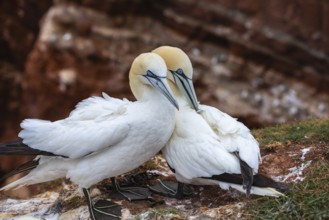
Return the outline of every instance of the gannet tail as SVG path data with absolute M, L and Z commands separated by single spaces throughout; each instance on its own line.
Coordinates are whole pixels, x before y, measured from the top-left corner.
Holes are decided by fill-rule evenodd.
M 16 189 L 26 185 L 31 185 L 51 181 L 60 178 L 66 177 L 67 171 L 71 166 L 75 166 L 75 162 L 61 157 L 38 156 L 37 158 L 24 164 L 0 178 L 0 182 L 10 177 L 22 172 L 31 171 L 27 175 L 7 185 L 0 189 L 1 192 L 3 190 Z
M 30 171 L 35 168 L 36 168 L 39 163 L 39 160 L 31 160 L 21 165 L 17 168 L 11 171 L 0 178 L 0 183 L 9 178 L 15 175 L 23 172 Z
M 17 141 L 13 141 L 4 143 L 0 143 L 0 155 L 6 155 L 10 156 L 17 155 L 36 155 L 53 156 L 57 156 L 49 152 L 43 151 L 36 149 L 34 149 L 25 144 L 20 140 Z M 0 177 L 0 182 L 2 182 L 7 179 L 15 175 L 23 172 L 30 171 L 37 167 L 39 163 L 39 159 L 35 160 L 29 161 L 22 165 L 6 174 L 5 175 Z M 37 181 L 32 179 L 33 175 L 26 175 L 26 176 L 19 179 L 11 183 L 0 189 L 0 191 L 5 190 L 7 190 L 17 188 L 27 185 L 34 184 L 38 182 L 44 182 L 42 181 Z
M 30 182 L 32 181 L 30 176 L 28 175 L 25 176 L 5 186 L 0 189 L 0 191 L 4 191 L 12 189 L 17 189 L 26 185 L 28 185 L 35 184 Z
M 277 182 L 266 176 L 261 174 L 256 174 L 255 176 L 254 174 L 252 186 L 250 190 L 250 194 L 265 196 L 271 196 L 276 197 L 283 196 L 285 195 L 281 192 L 285 192 L 291 190 L 291 189 L 288 185 L 283 183 Z M 222 189 L 226 190 L 230 188 L 233 188 L 244 193 L 246 193 L 246 189 L 243 185 L 243 179 L 241 175 L 235 174 L 230 174 L 224 173 L 226 174 L 216 175 L 213 176 L 209 179 L 217 180 L 219 184 L 219 185 Z
M 267 196 L 276 197 L 285 196 L 284 194 L 280 192 L 273 188 L 269 187 L 260 187 L 252 186 L 250 190 L 250 194 L 258 195 L 263 196 Z M 227 190 L 230 188 L 236 189 L 237 190 L 243 193 L 246 193 L 246 191 L 243 187 L 242 185 L 230 183 L 224 182 L 219 181 L 219 185 L 221 189 Z
M 27 162 L 23 164 L 17 168 L 11 171 L 0 178 L 0 183 L 9 178 L 15 175 L 23 172 L 30 171 L 37 167 L 39 164 L 39 159 L 35 160 L 32 160 Z M 29 175 L 29 174 L 7 185 L 0 189 L 0 191 L 12 189 L 16 189 L 26 185 L 30 185 L 35 183 L 35 180 L 33 180 L 33 175 Z

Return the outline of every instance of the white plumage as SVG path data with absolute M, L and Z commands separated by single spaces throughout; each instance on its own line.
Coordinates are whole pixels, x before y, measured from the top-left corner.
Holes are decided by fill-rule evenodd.
M 129 77 L 132 91 L 138 101 L 134 102 L 112 98 L 105 94 L 101 97 L 92 97 L 80 102 L 68 118 L 53 122 L 35 119 L 26 119 L 21 124 L 22 130 L 19 134 L 25 144 L 33 148 L 53 153 L 60 156 L 56 157 L 38 156 L 39 165 L 26 176 L 0 189 L 5 190 L 18 187 L 52 180 L 62 177 L 68 178 L 83 188 L 88 188 L 94 184 L 106 178 L 117 176 L 138 167 L 155 155 L 166 144 L 174 129 L 176 110 L 174 106 L 178 107 L 166 79 L 166 66 L 163 60 L 157 54 L 147 53 L 136 58 L 132 65 Z
M 260 153 L 259 144 L 251 134 L 249 129 L 241 123 L 227 114 L 222 112 L 215 108 L 205 105 L 200 105 L 197 100 L 193 86 L 192 78 L 193 70 L 192 65 L 187 55 L 182 50 L 174 47 L 164 46 L 151 51 L 158 54 L 165 60 L 168 70 L 168 77 L 170 85 L 180 105 L 180 111 L 177 113 L 175 130 L 167 145 L 162 150 L 163 154 L 169 165 L 174 170 L 176 178 L 179 182 L 191 184 L 210 185 L 218 184 L 222 189 L 234 188 L 242 192 L 247 192 L 242 185 L 226 182 L 218 181 L 213 177 L 223 174 L 242 174 L 241 165 L 239 158 L 246 163 L 252 169 L 249 175 L 256 174 L 258 171 L 260 160 Z M 279 196 L 283 194 L 272 188 L 257 187 L 252 186 L 249 193 L 261 195 Z
M 181 108 L 177 114 L 175 130 L 167 145 L 162 151 L 165 158 L 170 166 L 175 169 L 175 173 L 178 181 L 189 183 L 194 183 L 190 180 L 200 177 L 210 177 L 216 174 L 227 173 L 240 173 L 239 161 L 235 156 L 227 151 L 219 138 L 215 134 L 201 116 L 188 106 L 181 103 L 184 101 L 178 98 Z
M 74 111 L 72 111 L 69 117 L 65 119 L 53 122 L 49 121 L 34 119 L 25 119 L 21 124 L 22 131 L 19 133 L 19 137 L 23 139 L 23 143 L 33 148 L 54 153 L 54 154 L 68 157 L 72 159 L 76 159 L 101 150 L 107 147 L 112 146 L 125 139 L 130 131 L 130 124 L 125 122 L 131 120 L 128 115 L 123 114 L 129 109 L 129 102 L 118 99 L 111 98 L 103 92 L 103 97 L 91 97 L 79 103 Z
M 244 161 L 253 169 L 254 173 L 258 173 L 259 163 L 261 160 L 259 145 L 255 138 L 252 135 L 247 127 L 236 119 L 225 113 L 213 107 L 205 105 L 199 105 L 199 113 L 212 129 L 219 138 L 223 147 L 225 147 L 228 152 L 238 152 L 240 158 Z

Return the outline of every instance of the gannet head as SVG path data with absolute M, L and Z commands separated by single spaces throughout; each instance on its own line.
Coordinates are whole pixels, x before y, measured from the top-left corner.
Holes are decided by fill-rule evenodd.
M 165 62 L 169 71 L 167 76 L 169 80 L 176 84 L 179 89 L 185 96 L 187 100 L 191 107 L 198 111 L 198 103 L 192 80 L 193 73 L 193 69 L 192 64 L 187 54 L 180 49 L 176 47 L 166 46 L 162 46 L 152 51 L 152 52 L 157 54 L 161 56 Z
M 129 75 L 130 85 L 132 91 L 137 100 L 143 99 L 143 97 L 150 96 L 151 91 L 148 89 L 152 87 L 158 90 L 178 109 L 178 103 L 174 97 L 166 78 L 167 72 L 167 68 L 165 63 L 163 59 L 159 55 L 152 53 L 144 53 L 136 57 L 132 64 Z

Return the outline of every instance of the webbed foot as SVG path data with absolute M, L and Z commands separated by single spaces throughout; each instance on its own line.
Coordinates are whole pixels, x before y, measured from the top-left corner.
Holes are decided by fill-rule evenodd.
M 89 190 L 85 188 L 83 188 L 83 192 L 85 196 L 85 198 L 87 202 L 90 214 L 90 218 L 93 220 L 116 220 L 121 218 L 121 206 L 111 201 L 105 200 L 101 200 L 97 201 L 94 205 L 93 203 L 90 196 Z
M 136 186 L 120 186 L 117 182 L 115 178 L 111 178 L 112 183 L 111 187 L 113 191 L 113 194 L 115 194 L 125 198 L 130 201 L 143 200 L 149 200 L 151 197 L 152 192 L 147 188 L 146 187 Z
M 161 181 L 159 178 L 157 181 L 157 184 L 153 186 L 149 186 L 149 188 L 152 192 L 169 197 L 175 198 L 177 199 L 181 199 L 185 196 L 191 195 L 193 193 L 192 192 L 187 186 L 182 183 L 178 182 L 165 181 Z

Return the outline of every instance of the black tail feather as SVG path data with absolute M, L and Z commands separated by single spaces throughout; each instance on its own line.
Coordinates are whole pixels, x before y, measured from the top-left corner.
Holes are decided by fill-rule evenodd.
M 38 155 L 53 156 L 57 156 L 52 153 L 35 149 L 32 148 L 27 145 L 26 145 L 20 140 L 16 141 L 14 141 L 3 143 L 0 144 L 0 155 Z
M 253 176 L 253 182 L 252 186 L 261 187 L 270 187 L 278 190 L 282 192 L 289 191 L 291 190 L 290 186 L 284 183 L 274 181 L 274 180 L 269 177 L 266 176 L 261 174 L 257 174 Z M 226 173 L 219 175 L 215 175 L 211 177 L 202 177 L 208 179 L 213 179 L 219 181 L 235 184 L 242 185 L 244 182 L 243 178 L 241 174 L 231 174 Z
M 35 168 L 39 164 L 39 160 L 32 160 L 30 161 L 29 161 L 23 164 L 17 168 L 11 171 L 0 178 L 0 182 L 1 182 L 8 178 L 20 173 L 27 171 L 29 171 Z
M 258 175 L 254 175 L 254 186 L 263 187 L 271 187 L 283 192 L 290 191 L 291 191 L 291 187 L 290 186 L 286 184 L 281 182 L 277 182 L 272 179 L 271 178 L 261 174 L 256 174 Z

